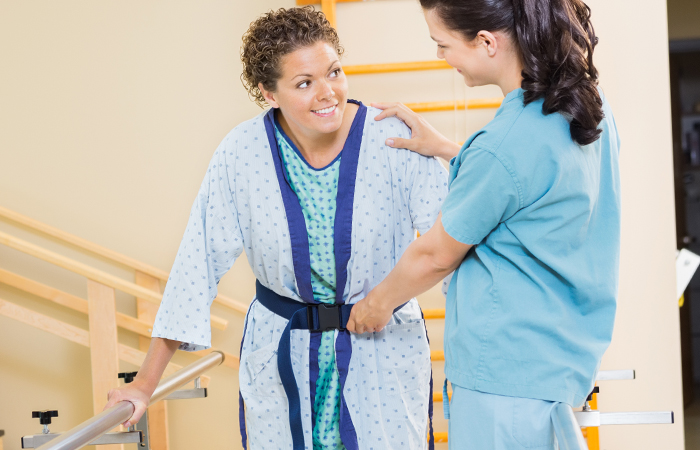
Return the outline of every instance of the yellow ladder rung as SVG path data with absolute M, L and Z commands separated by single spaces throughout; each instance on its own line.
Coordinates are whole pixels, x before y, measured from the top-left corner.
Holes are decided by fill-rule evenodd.
M 448 433 L 446 432 L 434 432 L 435 443 L 447 443 L 448 441 Z
M 296 5 L 299 6 L 310 5 L 321 4 L 323 0 L 296 0 Z M 356 2 L 367 1 L 369 0 L 335 0 L 336 4 L 337 3 Z
M 443 393 L 441 392 L 434 392 L 433 395 L 433 402 L 442 402 L 443 400 Z M 452 393 L 453 392 L 448 392 L 448 398 L 451 399 Z
M 431 351 L 431 360 L 434 361 L 444 361 L 445 357 L 444 356 L 444 351 L 433 350 L 435 351 Z
M 451 101 L 428 102 L 408 103 L 404 104 L 409 108 L 415 112 L 424 112 L 445 111 L 482 109 L 497 108 L 501 106 L 503 98 L 489 98 L 485 99 L 478 99 Z
M 424 319 L 428 320 L 429 319 L 444 319 L 445 317 L 445 309 L 424 309 L 423 312 Z
M 373 64 L 361 65 L 349 65 L 343 67 L 343 71 L 348 75 L 371 74 L 429 70 L 440 70 L 453 68 L 443 60 L 438 60 L 436 61 L 422 61 L 398 63 Z

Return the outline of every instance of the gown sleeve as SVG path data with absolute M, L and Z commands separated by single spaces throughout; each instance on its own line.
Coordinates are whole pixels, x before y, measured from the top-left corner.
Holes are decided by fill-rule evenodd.
M 211 346 L 210 306 L 217 294 L 217 286 L 220 279 L 231 267 L 243 250 L 244 246 L 232 189 L 226 155 L 232 151 L 227 148 L 228 138 L 218 148 L 211 161 L 206 175 L 192 207 L 187 226 L 171 271 L 155 321 L 152 336 L 181 341 L 180 350 L 193 351 L 203 350 Z
M 409 211 L 413 226 L 420 234 L 426 233 L 436 221 L 442 204 L 448 194 L 448 180 L 447 171 L 437 159 L 432 157 L 424 157 L 415 153 L 409 152 L 406 178 L 407 184 L 405 188 L 408 193 L 408 201 Z

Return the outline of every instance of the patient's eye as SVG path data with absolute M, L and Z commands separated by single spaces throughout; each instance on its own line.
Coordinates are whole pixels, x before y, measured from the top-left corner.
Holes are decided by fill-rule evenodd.
M 303 81 L 296 86 L 299 88 L 307 88 L 309 86 L 310 82 L 311 81 L 306 80 L 304 81 Z

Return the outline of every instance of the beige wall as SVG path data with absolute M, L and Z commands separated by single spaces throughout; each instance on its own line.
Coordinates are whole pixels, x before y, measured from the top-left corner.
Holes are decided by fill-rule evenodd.
M 207 2 L 0 2 L 0 125 L 0 204 L 166 270 L 172 263 L 194 197 L 213 150 L 229 129 L 260 111 L 248 99 L 239 81 L 238 45 L 248 22 L 267 9 L 294 5 L 292 0 L 236 1 Z M 647 29 L 666 31 L 666 4 L 660 0 L 649 0 L 642 9 L 634 0 L 590 0 L 596 29 L 602 40 L 596 55 L 603 87 L 614 110 L 622 138 L 623 238 L 620 302 L 614 341 L 602 364 L 606 369 L 636 368 L 639 380 L 604 384 L 600 404 L 606 410 L 674 409 L 679 423 L 672 426 L 613 427 L 602 430 L 603 449 L 682 449 L 682 425 L 677 308 L 674 298 L 674 227 L 666 41 L 663 35 L 649 40 Z M 60 409 L 55 429 L 66 429 L 90 416 L 88 351 L 0 316 L 0 429 L 6 429 L 5 449 L 19 449 L 18 437 L 41 429 L 30 418 L 31 409 Z M 338 6 L 338 28 L 346 50 L 345 64 L 435 59 L 435 51 L 415 0 L 385 0 Z M 238 447 L 236 373 L 225 367 L 213 371 L 210 399 L 170 405 L 172 449 Z M 351 95 L 366 102 L 382 100 L 427 101 L 500 95 L 496 88 L 467 89 L 453 71 L 351 77 Z M 82 296 L 86 293 L 84 280 L 0 246 L 0 265 Z M 443 133 L 461 141 L 492 118 L 493 110 L 426 114 Z M 0 296 L 82 327 L 88 326 L 85 318 L 0 285 Z M 221 291 L 246 302 L 253 294 L 252 276 L 244 259 L 221 282 Z M 236 354 L 242 318 L 215 305 L 214 312 L 231 320 L 230 330 L 213 332 L 214 346 Z M 0 228 L 59 250 L 59 245 L 1 221 Z M 65 248 L 62 252 L 125 276 L 129 274 Z M 133 314 L 133 299 L 120 294 L 117 308 Z M 420 299 L 425 306 L 440 306 L 440 296 L 434 291 Z M 429 325 L 435 349 L 442 344 L 439 325 Z M 133 345 L 135 337 L 123 332 L 120 339 Z M 192 360 L 186 355 L 179 355 L 178 363 Z M 441 368 L 437 366 L 436 380 L 442 380 Z M 447 429 L 439 418 L 437 429 Z
M 696 0 L 668 0 L 668 10 L 669 38 L 673 40 L 680 39 L 700 39 L 700 2 Z

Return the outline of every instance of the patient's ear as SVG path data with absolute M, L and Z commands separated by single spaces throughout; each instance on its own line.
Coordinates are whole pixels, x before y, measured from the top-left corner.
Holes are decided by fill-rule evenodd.
M 275 97 L 275 93 L 271 91 L 266 90 L 261 82 L 257 85 L 259 89 L 266 101 L 272 108 L 279 108 L 279 104 L 276 102 Z

